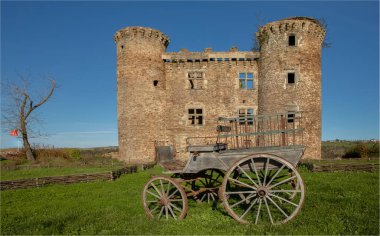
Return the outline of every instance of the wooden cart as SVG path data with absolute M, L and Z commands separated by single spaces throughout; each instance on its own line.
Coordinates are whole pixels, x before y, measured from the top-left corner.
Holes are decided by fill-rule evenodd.
M 156 145 L 156 161 L 172 176 L 153 176 L 145 185 L 143 191 L 143 203 L 146 213 L 150 218 L 179 220 L 184 218 L 188 209 L 188 198 L 192 198 L 200 202 L 204 201 L 216 203 L 219 197 L 227 211 L 236 221 L 243 223 L 250 223 L 269 222 L 273 224 L 281 224 L 293 219 L 299 212 L 303 204 L 305 196 L 305 188 L 301 177 L 296 167 L 304 152 L 303 140 L 302 115 L 300 112 L 278 114 L 259 116 L 246 116 L 235 118 L 218 118 L 217 137 L 197 137 L 188 139 L 188 159 L 186 163 L 174 158 L 173 151 L 173 146 L 164 146 Z

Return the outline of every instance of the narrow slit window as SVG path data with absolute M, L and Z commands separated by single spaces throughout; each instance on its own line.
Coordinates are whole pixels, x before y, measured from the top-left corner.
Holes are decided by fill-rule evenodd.
M 288 45 L 291 46 L 296 46 L 296 37 L 294 35 L 290 35 L 288 41 Z
M 290 84 L 294 84 L 295 82 L 295 73 L 291 72 L 289 73 L 288 74 L 287 79 L 287 83 Z

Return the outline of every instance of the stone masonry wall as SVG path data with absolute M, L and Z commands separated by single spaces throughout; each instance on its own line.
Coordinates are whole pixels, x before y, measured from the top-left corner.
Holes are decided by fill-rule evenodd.
M 247 52 L 215 52 L 195 53 L 181 52 L 179 53 L 167 53 L 163 56 L 171 62 L 165 62 L 165 70 L 167 86 L 167 105 L 166 123 L 168 140 L 175 145 L 178 158 L 187 158 L 186 153 L 186 139 L 189 137 L 203 137 L 216 136 L 217 118 L 221 116 L 230 117 L 237 117 L 239 108 L 252 108 L 257 115 L 258 103 L 258 87 L 259 87 L 257 58 L 259 53 Z M 188 113 L 188 108 L 200 108 L 203 110 L 204 122 L 203 126 L 194 126 L 189 124 Z M 254 75 L 254 90 L 241 89 L 239 86 L 239 73 L 250 73 L 251 71 Z M 188 72 L 202 72 L 204 77 L 202 83 L 202 89 L 191 89 L 189 85 L 188 76 Z M 215 143 L 216 139 L 207 139 L 206 142 Z M 195 59 L 200 59 L 196 62 L 195 60 L 188 62 L 188 59 Z
M 160 139 L 165 133 L 165 125 L 162 118 L 165 113 L 165 100 L 166 96 L 165 89 L 165 78 L 164 65 L 162 59 L 162 55 L 165 51 L 169 41 L 168 37 L 159 31 L 153 29 L 140 27 L 128 27 L 117 32 L 115 36 L 115 40 L 117 44 L 117 87 L 119 150 L 120 159 L 130 163 L 146 163 L 154 160 L 154 141 Z
M 286 112 L 295 108 L 302 111 L 304 131 L 303 140 L 306 147 L 304 158 L 321 159 L 321 46 L 325 32 L 322 26 L 314 20 L 307 18 L 292 18 L 270 23 L 261 28 L 258 34 L 261 48 L 259 68 L 260 68 L 259 109 L 260 114 L 280 112 Z M 288 72 L 295 73 L 295 84 L 289 84 L 287 80 Z M 290 35 L 295 36 L 295 46 L 289 46 L 288 41 Z
M 121 160 L 131 163 L 148 163 L 154 161 L 155 155 L 154 142 L 157 141 L 166 145 L 174 145 L 176 149 L 176 158 L 187 159 L 186 147 L 188 137 L 207 137 L 215 135 L 218 116 L 237 117 L 239 109 L 253 109 L 255 115 L 291 111 L 296 108 L 303 111 L 303 125 L 305 129 L 303 140 L 307 148 L 304 157 L 321 159 L 321 46 L 325 33 L 323 27 L 314 18 L 296 17 L 270 23 L 260 28 L 257 34 L 261 47 L 260 52 L 243 52 L 231 47 L 230 52 L 214 52 L 210 49 L 200 52 L 190 52 L 184 49 L 179 52 L 165 52 L 170 40 L 160 31 L 144 27 L 128 27 L 117 32 L 114 37 L 117 50 L 117 99 L 118 109 L 119 155 Z M 254 90 L 244 90 L 239 87 L 239 73 L 254 73 Z M 188 113 L 189 109 L 202 109 L 203 125 L 191 125 Z M 295 84 L 287 84 L 287 75 L 290 71 L 295 74 Z M 288 46 L 289 35 L 295 36 L 296 46 Z M 215 139 L 206 139 L 202 142 L 215 143 Z M 198 77 L 190 82 L 190 76 Z

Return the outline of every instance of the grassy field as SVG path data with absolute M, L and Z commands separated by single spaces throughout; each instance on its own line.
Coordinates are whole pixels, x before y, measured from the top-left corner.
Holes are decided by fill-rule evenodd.
M 234 221 L 219 204 L 215 210 L 206 203 L 198 204 L 193 201 L 189 201 L 189 209 L 187 217 L 181 221 L 164 221 L 148 220 L 145 215 L 141 200 L 141 192 L 145 182 L 149 179 L 150 175 L 161 173 L 160 168 L 155 168 L 147 171 L 123 176 L 114 182 L 101 182 L 64 185 L 57 185 L 36 189 L 12 190 L 1 192 L 1 234 L 138 234 L 220 234 L 319 234 L 330 235 L 334 234 L 379 235 L 379 173 L 357 172 L 331 173 L 316 173 L 310 172 L 305 169 L 300 170 L 303 177 L 307 190 L 305 203 L 299 215 L 292 221 L 284 225 L 276 226 L 262 224 L 258 225 L 242 225 Z

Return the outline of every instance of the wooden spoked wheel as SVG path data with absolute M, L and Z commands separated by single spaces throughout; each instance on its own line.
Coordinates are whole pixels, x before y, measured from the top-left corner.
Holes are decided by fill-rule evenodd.
M 145 211 L 149 218 L 154 218 L 159 219 L 163 218 L 167 220 L 172 219 L 178 220 L 184 218 L 187 212 L 188 208 L 188 203 L 186 194 L 181 185 L 171 178 L 167 177 L 153 177 L 145 184 L 143 192 L 143 203 Z
M 246 157 L 234 164 L 226 174 L 223 181 L 220 192 L 224 206 L 228 213 L 236 220 L 242 223 L 248 223 L 252 222 L 256 224 L 260 222 L 268 222 L 272 224 L 282 224 L 294 218 L 299 212 L 303 204 L 305 195 L 304 185 L 301 176 L 292 164 L 281 158 L 271 155 L 261 154 Z
M 198 173 L 198 177 L 192 184 L 192 190 L 199 192 L 199 193 L 194 196 L 197 201 L 200 202 L 205 202 L 209 203 L 212 202 L 212 203 L 218 201 L 218 191 L 223 181 L 224 174 L 221 170 L 215 169 L 208 169 L 202 171 Z

